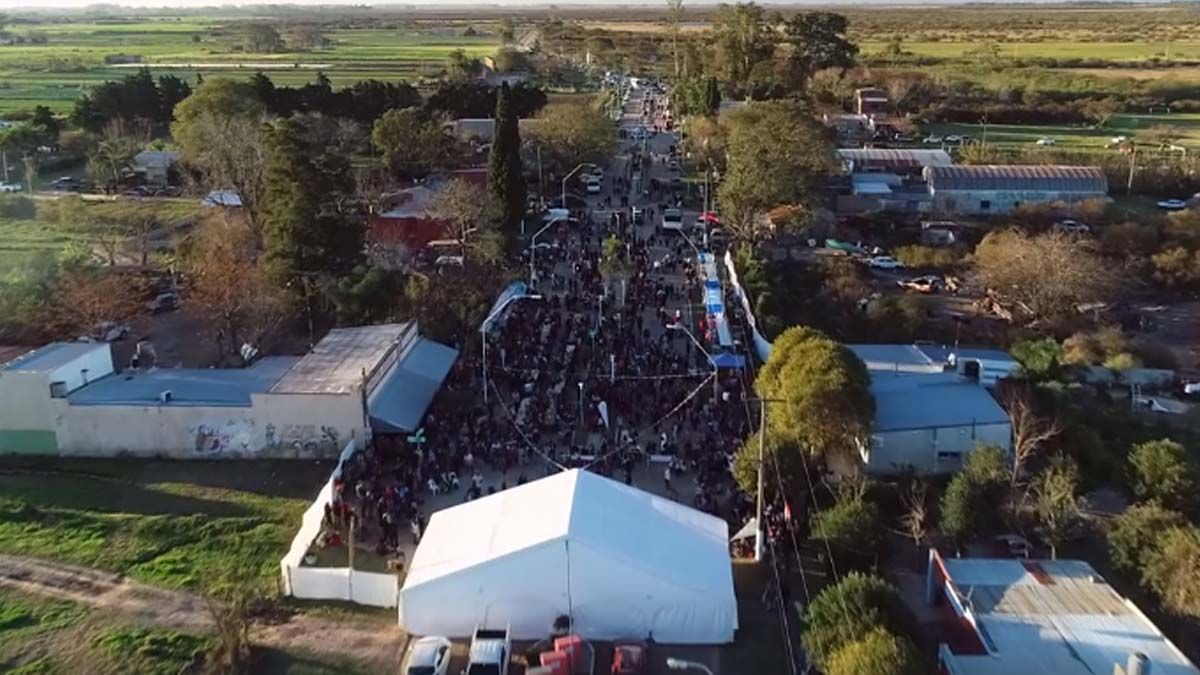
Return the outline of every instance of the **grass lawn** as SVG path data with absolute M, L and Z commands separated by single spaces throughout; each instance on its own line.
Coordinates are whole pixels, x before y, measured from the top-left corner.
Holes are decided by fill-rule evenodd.
M 88 240 L 85 234 L 78 229 L 34 220 L 16 219 L 0 219 L 0 277 L 5 272 L 18 268 L 41 254 L 53 256 L 70 244 L 77 243 L 86 244 Z
M 1124 113 L 1113 116 L 1102 129 L 1087 125 L 1021 125 L 989 124 L 985 126 L 977 124 L 931 124 L 922 126 L 922 133 L 943 136 L 951 134 L 967 134 L 978 141 L 986 138 L 987 142 L 1006 147 L 1033 147 L 1040 138 L 1054 138 L 1056 148 L 1105 151 L 1104 147 L 1113 137 L 1122 135 L 1136 139 L 1138 132 L 1157 126 L 1167 126 L 1176 129 L 1181 135 L 1178 145 L 1200 149 L 1200 114 L 1191 113 L 1147 114 Z
M 106 56 L 125 55 L 137 57 L 157 75 L 173 74 L 194 83 L 197 73 L 244 78 L 261 69 L 278 84 L 296 86 L 314 80 L 319 65 L 336 87 L 371 78 L 389 81 L 412 80 L 439 72 L 452 51 L 460 48 L 470 57 L 492 55 L 501 43 L 492 35 L 465 36 L 434 30 L 365 28 L 327 31 L 324 36 L 334 42 L 330 47 L 310 51 L 255 54 L 238 51 L 238 31 L 227 22 L 206 18 L 193 20 L 104 23 L 63 23 L 34 27 L 47 38 L 47 44 L 0 47 L 0 112 L 31 110 L 35 105 L 46 105 L 58 112 L 69 112 L 75 99 L 95 85 L 131 74 L 141 65 L 126 66 L 105 63 Z
M 105 569 L 158 585 L 199 590 L 209 583 L 229 576 L 246 581 L 268 596 L 276 594 L 280 559 L 287 548 L 305 508 L 329 472 L 328 464 L 309 462 L 177 462 L 118 460 L 42 460 L 0 459 L 0 552 L 40 557 Z
M 1052 36 L 1044 41 L 1030 42 L 998 42 L 999 56 L 1006 58 L 1099 58 L 1111 60 L 1136 61 L 1165 56 L 1167 52 L 1163 42 L 1140 41 L 1120 42 L 1096 42 L 1065 39 L 1056 39 Z M 918 56 L 945 58 L 961 58 L 980 47 L 982 41 L 966 40 L 962 41 L 910 42 L 906 40 L 902 43 L 904 50 Z M 1200 41 L 1172 41 L 1170 45 L 1170 59 L 1200 59 Z M 884 42 L 865 41 L 859 44 L 865 55 L 882 54 L 886 46 Z

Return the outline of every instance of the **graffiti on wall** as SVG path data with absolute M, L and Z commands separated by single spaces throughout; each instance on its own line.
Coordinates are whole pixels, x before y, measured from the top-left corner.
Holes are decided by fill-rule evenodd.
M 193 436 L 195 453 L 203 456 L 254 453 L 257 449 L 254 439 L 254 425 L 252 421 L 241 419 L 231 419 L 221 423 L 210 423 L 200 424 L 188 429 Z
M 338 453 L 341 448 L 339 432 L 335 427 L 311 424 L 288 424 L 277 426 L 269 423 L 265 428 L 265 447 L 273 451 L 293 453 L 297 456 L 327 456 Z

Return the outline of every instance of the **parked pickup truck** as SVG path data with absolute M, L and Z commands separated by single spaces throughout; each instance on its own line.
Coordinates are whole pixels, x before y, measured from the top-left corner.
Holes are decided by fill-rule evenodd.
M 477 626 L 474 632 L 469 652 L 469 659 L 467 668 L 463 671 L 463 675 L 508 675 L 511 652 L 511 642 L 508 628 L 497 630 L 484 629 Z

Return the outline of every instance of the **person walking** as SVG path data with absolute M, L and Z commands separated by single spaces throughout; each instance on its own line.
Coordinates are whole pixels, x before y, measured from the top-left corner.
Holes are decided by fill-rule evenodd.
M 671 481 L 672 477 L 672 472 L 669 462 L 664 471 L 664 483 L 667 494 L 673 497 L 678 497 L 678 492 L 673 486 Z

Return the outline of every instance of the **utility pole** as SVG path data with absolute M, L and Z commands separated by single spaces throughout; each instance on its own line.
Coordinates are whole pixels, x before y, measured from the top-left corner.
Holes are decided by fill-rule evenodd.
M 766 431 L 765 426 L 767 400 L 760 399 L 759 455 L 758 466 L 756 508 L 756 529 L 754 558 L 755 562 L 761 562 L 763 558 L 764 544 L 764 496 L 765 438 Z

